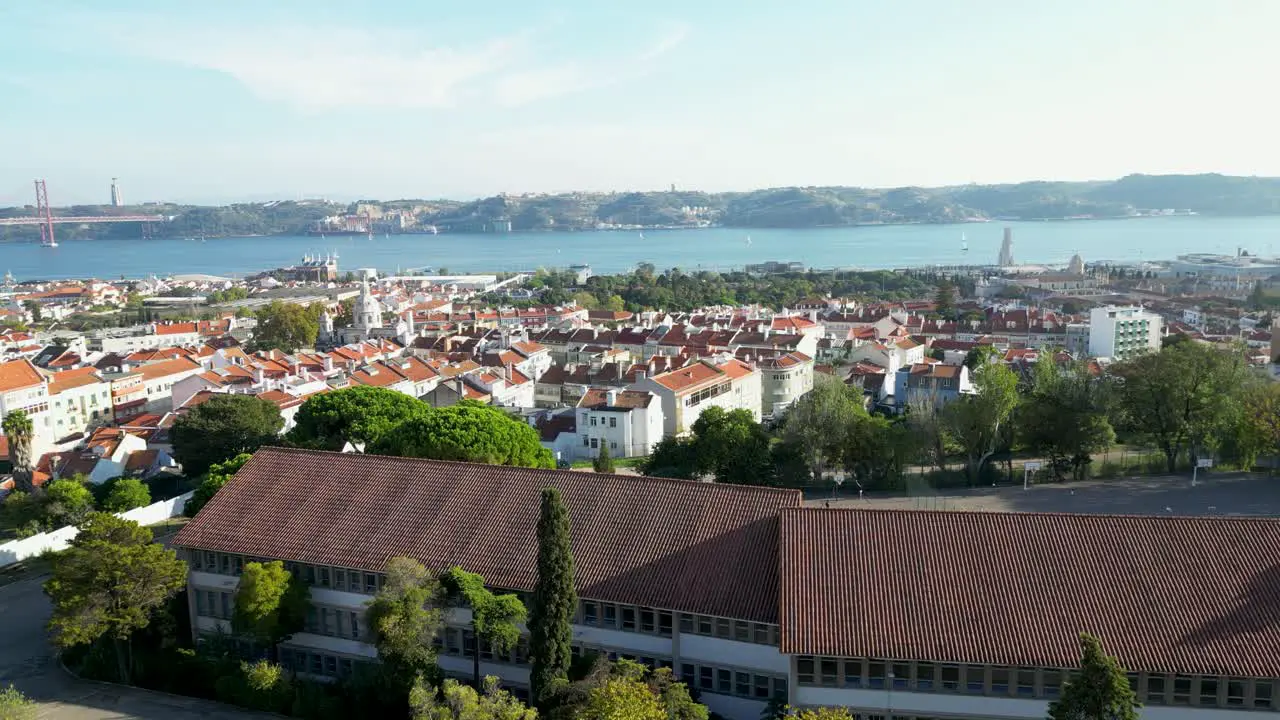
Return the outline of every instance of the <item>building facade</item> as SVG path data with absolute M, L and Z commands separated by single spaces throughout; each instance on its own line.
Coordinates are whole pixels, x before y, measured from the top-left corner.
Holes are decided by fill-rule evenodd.
M 1112 358 L 1116 360 L 1124 360 L 1148 352 L 1160 350 L 1163 324 L 1161 316 L 1147 311 L 1140 307 L 1127 307 L 1107 306 L 1091 309 L 1090 316 L 1088 351 L 1091 356 Z
M 775 416 L 785 411 L 813 388 L 813 372 L 814 362 L 812 357 L 799 352 L 787 354 L 772 358 L 763 358 L 757 364 L 761 377 L 761 413 L 766 416 Z
M 736 359 L 715 362 L 703 359 L 679 369 L 640 379 L 631 388 L 651 392 L 661 399 L 664 421 L 664 434 L 674 436 L 687 434 L 703 411 L 709 407 L 720 407 L 726 410 L 744 409 L 750 411 L 757 422 L 761 419 L 762 397 L 761 372 L 754 367 Z
M 654 447 L 663 437 L 663 422 L 662 405 L 658 397 L 650 392 L 609 388 L 590 388 L 576 407 L 576 429 L 580 440 L 574 444 L 574 458 L 597 458 L 601 447 L 607 447 L 611 457 L 632 457 L 649 455 Z
M 1079 632 L 1093 632 L 1126 669 L 1147 717 L 1156 720 L 1226 719 L 1279 710 L 1280 648 L 1280 609 L 1273 600 L 1271 559 L 1280 548 L 1280 520 L 1269 518 L 1201 518 L 803 508 L 797 491 L 668 480 L 269 448 L 261 450 L 172 542 L 187 558 L 190 611 L 196 635 L 228 632 L 239 572 L 254 559 L 280 559 L 312 587 L 306 629 L 285 641 L 280 660 L 304 676 L 338 677 L 376 658 L 364 612 L 382 584 L 386 558 L 411 554 L 433 571 L 459 565 L 482 575 L 493 588 L 525 594 L 534 588 L 538 496 L 545 485 L 560 488 L 570 514 L 579 603 L 573 626 L 573 650 L 634 659 L 654 667 L 670 667 L 712 711 L 732 720 L 756 720 L 773 697 L 798 707 L 845 706 L 862 718 L 1042 719 L 1079 659 Z M 449 609 L 436 647 L 445 673 L 469 678 L 472 643 L 467 610 Z M 519 689 L 529 682 L 527 643 L 500 655 L 481 645 L 482 670 Z M 340 527 L 344 542 L 329 542 Z

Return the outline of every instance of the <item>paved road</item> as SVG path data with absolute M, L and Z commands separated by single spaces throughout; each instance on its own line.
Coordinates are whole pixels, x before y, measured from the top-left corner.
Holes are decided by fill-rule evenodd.
M 862 499 L 851 497 L 830 501 L 818 494 L 806 503 L 811 506 L 867 507 L 884 509 L 1047 512 L 1195 516 L 1280 516 L 1280 477 L 1241 473 L 1217 474 L 1202 474 L 1194 488 L 1189 476 L 1161 476 L 1036 485 L 1025 491 L 1020 486 L 945 490 L 918 488 L 907 497 L 867 496 Z
M 274 717 L 239 711 L 224 705 L 196 699 L 176 697 L 130 688 L 78 680 L 65 673 L 58 664 L 46 639 L 44 627 L 51 608 L 41 589 L 42 577 L 0 587 L 0 687 L 12 684 L 29 697 L 39 702 L 41 720 L 111 720 L 131 718 L 147 720 L 252 720 L 256 718 Z

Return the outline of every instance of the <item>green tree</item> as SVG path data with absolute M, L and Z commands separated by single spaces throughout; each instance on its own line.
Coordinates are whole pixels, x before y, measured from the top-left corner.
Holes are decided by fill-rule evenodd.
M 950 279 L 944 278 L 938 282 L 934 301 L 935 307 L 935 311 L 942 317 L 949 320 L 955 318 L 956 312 L 955 286 Z
M 250 637 L 268 647 L 274 657 L 277 644 L 303 629 L 310 598 L 309 587 L 288 571 L 280 560 L 265 563 L 249 562 L 245 564 L 238 582 L 232 619 L 232 627 L 236 632 Z
M 815 477 L 820 477 L 826 470 L 843 464 L 847 450 L 848 429 L 856 423 L 860 415 L 865 415 L 860 392 L 834 378 L 815 378 L 814 388 L 802 397 L 785 413 L 782 437 L 802 450 L 810 470 Z
M 667 720 L 668 716 L 658 699 L 643 682 L 625 677 L 611 677 L 599 686 L 591 689 L 585 705 L 577 716 L 583 720 Z
M 853 716 L 847 708 L 829 708 L 824 708 L 808 709 L 794 712 L 787 715 L 786 717 L 796 720 L 852 720 Z
M 697 473 L 697 463 L 694 446 L 690 439 L 684 437 L 666 436 L 656 444 L 650 454 L 642 463 L 640 467 L 641 472 L 647 476 L 683 479 L 693 479 Z
M 127 477 L 121 477 L 113 480 L 106 496 L 101 505 L 101 509 L 110 512 L 123 512 L 151 504 L 151 495 L 148 486 L 137 478 Z
M 1114 443 L 1115 435 L 1110 419 L 1112 388 L 1109 379 L 1093 376 L 1086 363 L 1079 362 L 1062 369 L 1047 357 L 1034 365 L 1029 390 L 1025 393 L 1019 412 L 1018 430 L 1023 443 L 1029 448 L 1045 456 L 1058 477 L 1069 471 L 1073 479 L 1083 480 L 1093 453 L 1104 451 Z
M 406 394 L 380 387 L 358 386 L 331 392 L 316 394 L 306 400 L 295 415 L 295 426 L 288 434 L 288 440 L 295 445 L 328 450 L 341 450 L 349 443 L 361 449 L 381 439 L 400 423 L 428 411 L 430 406 Z
M 182 464 L 184 472 L 189 476 L 203 475 L 215 464 L 229 460 L 243 453 L 252 453 L 263 445 L 276 441 L 284 422 L 276 405 L 268 401 L 251 395 L 233 394 L 216 394 L 178 418 L 171 429 L 171 435 L 175 458 Z
M 386 565 L 386 582 L 370 604 L 367 616 L 379 657 L 394 685 L 407 695 L 414 683 L 421 678 L 433 679 L 437 671 L 435 650 L 432 644 L 440 626 L 441 616 L 436 604 L 441 592 L 438 582 L 417 560 L 405 557 L 393 557 Z
M 1140 705 L 1122 667 L 1114 657 L 1106 655 L 1098 639 L 1086 633 L 1081 635 L 1080 641 L 1082 657 L 1080 670 L 1072 675 L 1063 688 L 1061 697 L 1050 704 L 1048 716 L 1049 720 L 1138 720 Z
M 509 693 L 500 688 L 497 678 L 490 676 L 483 680 L 483 694 L 473 688 L 451 679 L 446 679 L 438 692 L 421 681 L 416 683 L 410 695 L 410 704 L 413 720 L 537 720 L 537 711 L 526 706 Z
M 0 527 L 14 529 L 18 536 L 22 538 L 37 534 L 44 529 L 44 505 L 40 496 L 18 490 L 14 490 L 7 495 L 0 504 Z
M 615 472 L 615 466 L 608 449 L 608 442 L 601 440 L 598 456 L 593 461 L 593 469 L 596 473 L 611 474 Z
M 770 461 L 770 437 L 761 424 L 756 422 L 751 412 L 742 408 L 726 411 L 722 408 L 714 406 L 703 411 L 692 425 L 694 453 L 697 474 L 712 474 L 717 482 L 750 485 L 773 485 L 772 467 Z
M 77 477 L 71 477 L 54 480 L 44 485 L 44 513 L 47 523 L 53 526 L 74 525 L 82 522 L 94 507 L 93 494 L 82 480 Z
M 1178 460 L 1185 451 L 1203 451 L 1215 447 L 1224 433 L 1234 431 L 1231 423 L 1239 409 L 1239 389 L 1245 386 L 1247 370 L 1240 355 L 1193 342 L 1164 347 L 1158 352 L 1145 354 L 1114 366 L 1113 371 L 1121 380 L 1119 398 L 1125 425 L 1130 431 L 1157 446 L 1165 456 L 1168 473 L 1176 472 Z
M 186 517 L 194 517 L 234 475 L 252 456 L 248 453 L 242 453 L 224 462 L 211 465 L 202 480 L 184 506 L 183 512 Z
M 971 372 L 976 370 L 984 364 L 990 362 L 999 356 L 999 352 L 991 345 L 977 345 L 966 353 L 963 365 L 968 368 Z
M 603 305 L 603 309 L 616 312 L 623 311 L 626 309 L 625 301 L 620 295 L 613 294 L 606 299 Z
M 33 323 L 38 323 L 42 321 L 42 307 L 36 300 L 27 300 L 23 302 L 23 307 L 30 313 Z
M 34 429 L 30 418 L 23 410 L 14 410 L 4 416 L 2 424 L 3 433 L 8 440 L 13 479 L 17 490 L 30 493 L 35 489 L 32 482 L 35 464 L 33 452 Z
M 53 605 L 49 627 L 53 642 L 59 649 L 89 643 L 106 636 L 114 645 L 119 680 L 129 682 L 131 675 L 131 661 L 125 644 L 131 633 L 148 625 L 154 612 L 185 586 L 187 567 L 171 550 L 152 542 L 151 530 L 107 513 L 91 513 L 80 526 L 80 531 L 65 551 L 55 556 L 51 577 L 43 586 Z
M 536 704 L 544 703 L 568 678 L 568 671 L 572 661 L 572 620 L 578 601 L 574 584 L 574 563 L 571 546 L 570 516 L 558 489 L 549 487 L 542 490 L 540 518 L 537 527 L 538 556 L 536 581 L 530 617 L 531 694 Z
M 555 468 L 552 452 L 542 446 L 537 431 L 498 408 L 464 400 L 458 404 L 417 414 L 404 420 L 370 446 L 371 453 L 526 467 Z
M 1244 469 L 1249 469 L 1254 465 L 1259 455 L 1263 453 L 1280 456 L 1280 384 L 1267 382 L 1243 392 L 1243 411 L 1240 418 L 1237 445 L 1239 458 Z
M 1005 365 L 988 363 L 973 373 L 974 394 L 961 397 L 947 405 L 942 414 L 943 422 L 950 434 L 966 453 L 966 473 L 970 483 L 976 483 L 987 460 L 996 452 L 1003 424 L 1008 421 L 1018 403 L 1017 376 Z
M 526 620 L 526 609 L 518 596 L 511 594 L 494 594 L 485 587 L 484 577 L 468 572 L 459 567 L 454 567 L 440 577 L 440 584 L 448 598 L 454 601 L 463 601 L 472 611 L 472 635 L 477 639 L 473 646 L 473 685 L 481 687 L 480 657 L 481 643 L 487 644 L 495 655 L 507 654 L 520 640 L 520 624 Z
M 264 659 L 253 662 L 241 661 L 233 674 L 220 676 L 215 683 L 218 700 L 265 712 L 287 713 L 291 710 L 294 700 L 294 688 L 289 675 L 277 664 Z
M 260 350 L 269 350 L 274 349 L 292 353 L 302 349 L 314 347 L 319 330 L 319 319 L 322 309 L 317 305 L 307 307 L 277 300 L 256 312 L 258 324 L 254 331 L 253 338 L 254 347 Z
M 35 702 L 29 699 L 12 685 L 0 690 L 0 720 L 34 720 L 38 713 L 38 708 Z

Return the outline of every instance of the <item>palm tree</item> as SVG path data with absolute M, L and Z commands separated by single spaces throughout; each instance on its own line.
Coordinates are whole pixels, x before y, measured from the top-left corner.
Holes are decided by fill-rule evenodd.
M 34 488 L 32 480 L 33 476 L 33 425 L 30 418 L 21 410 L 15 410 L 4 417 L 2 424 L 3 433 L 8 439 L 12 472 L 17 491 L 31 492 Z

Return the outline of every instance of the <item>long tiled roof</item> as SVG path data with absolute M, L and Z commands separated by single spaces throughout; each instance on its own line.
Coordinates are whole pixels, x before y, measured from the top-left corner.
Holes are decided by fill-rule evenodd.
M 1078 665 L 1078 633 L 1093 632 L 1129 671 L 1263 677 L 1280 677 L 1280 579 L 1275 553 L 1280 546 L 1280 520 L 1265 518 L 1209 518 L 831 509 L 783 509 L 781 521 L 781 649 L 783 653 L 1069 668 Z
M 390 556 L 409 555 L 438 570 L 458 564 L 485 577 L 493 586 L 525 590 L 533 587 L 536 563 L 535 533 L 541 488 L 554 485 L 562 491 L 572 522 L 577 585 L 582 597 L 776 623 L 778 607 L 778 515 L 781 508 L 800 506 L 799 492 L 687 481 L 531 469 L 367 455 L 266 448 L 259 451 L 173 541 L 179 546 L 370 570 L 381 569 Z

